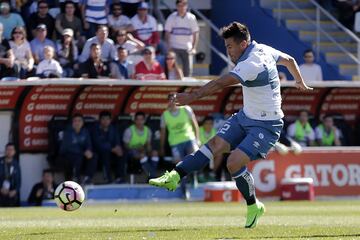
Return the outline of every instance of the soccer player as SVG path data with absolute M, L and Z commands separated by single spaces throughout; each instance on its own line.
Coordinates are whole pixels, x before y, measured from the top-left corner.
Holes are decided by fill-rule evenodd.
M 261 158 L 265 158 L 268 152 L 278 139 L 283 126 L 283 114 L 281 107 L 280 82 L 276 65 L 282 65 L 286 67 L 295 79 L 295 87 L 301 90 L 312 90 L 305 83 L 299 71 L 299 67 L 294 58 L 269 46 L 252 41 L 247 27 L 240 23 L 234 22 L 222 28 L 221 34 L 224 39 L 227 52 L 231 59 L 236 65 L 232 71 L 216 80 L 211 81 L 197 90 L 190 93 L 177 93 L 175 100 L 178 105 L 186 105 L 198 99 L 211 94 L 228 86 L 241 83 L 243 87 L 244 107 L 226 121 L 215 137 L 193 154 L 187 156 L 170 172 L 166 172 L 163 176 L 150 180 L 149 184 L 172 190 L 176 189 L 181 178 L 207 165 L 217 155 L 231 151 L 227 161 L 227 167 L 247 203 L 247 216 L 245 228 L 251 228 L 256 227 L 258 220 L 265 211 L 264 205 L 256 197 L 253 177 L 246 167 L 249 162 Z

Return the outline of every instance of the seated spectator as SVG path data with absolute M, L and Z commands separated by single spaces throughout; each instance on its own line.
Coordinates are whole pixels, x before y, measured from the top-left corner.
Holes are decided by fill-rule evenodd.
M 110 74 L 110 68 L 108 63 L 107 62 L 103 62 L 101 58 L 101 48 L 99 44 L 95 43 L 93 43 L 90 48 L 90 56 L 87 61 L 83 63 L 80 65 L 80 69 L 81 77 L 86 78 L 108 78 Z
M 29 24 L 27 26 L 29 33 L 30 38 L 31 36 L 35 38 L 37 35 L 37 27 L 41 24 L 45 25 L 47 29 L 47 33 L 46 37 L 50 39 L 52 39 L 55 27 L 55 21 L 53 17 L 48 13 L 49 7 L 47 1 L 46 1 L 40 0 L 42 1 L 38 1 L 38 8 L 36 13 L 31 14 L 29 19 L 27 23 Z
M 111 76 L 112 78 L 121 79 L 131 79 L 134 73 L 134 66 L 133 62 L 128 60 L 128 50 L 122 47 L 117 48 L 118 56 L 118 61 L 116 61 L 112 62 L 110 66 L 111 70 Z
M 96 158 L 93 153 L 91 140 L 90 135 L 88 131 L 84 126 L 84 121 L 83 116 L 79 114 L 75 114 L 72 118 L 72 126 L 68 128 L 64 131 L 63 139 L 62 143 L 60 147 L 60 158 L 64 161 L 65 169 L 65 180 L 72 180 L 76 182 L 80 182 L 81 170 L 82 165 L 84 160 L 86 161 L 86 171 L 85 176 L 82 182 L 84 184 L 90 184 L 93 176 L 96 170 Z
M 157 151 L 153 151 L 151 145 L 152 133 L 150 129 L 145 124 L 145 114 L 142 112 L 137 112 L 134 117 L 134 123 L 124 131 L 123 140 L 126 150 L 126 156 L 128 167 L 131 172 L 135 172 L 142 168 L 150 178 L 156 177 L 156 171 L 159 159 Z
M 173 51 L 169 51 L 166 56 L 165 66 L 164 70 L 165 70 L 166 79 L 171 80 L 182 80 L 183 78 L 183 72 L 181 68 L 178 65 L 176 61 L 176 53 Z
M 108 37 L 108 27 L 104 25 L 100 25 L 97 30 L 96 32 L 96 36 L 91 38 L 87 40 L 80 56 L 79 59 L 80 62 L 84 62 L 89 58 L 90 54 L 90 46 L 95 43 L 99 45 L 101 48 L 101 60 L 104 62 L 112 62 L 112 61 L 117 59 L 116 55 L 116 51 L 114 46 L 114 42 L 109 38 Z
M 19 205 L 19 197 L 21 182 L 21 175 L 20 166 L 17 159 L 15 158 L 16 152 L 15 145 L 12 143 L 8 143 L 5 148 L 5 156 L 0 158 L 0 184 L 1 188 L 0 193 L 0 206 L 4 207 L 15 206 Z
M 135 54 L 141 51 L 145 48 L 145 44 L 139 40 L 133 37 L 134 36 L 130 33 L 128 33 L 124 30 L 118 30 L 116 33 L 116 37 L 115 48 L 122 47 L 128 50 L 129 54 Z
M 116 168 L 114 169 L 116 179 L 114 183 L 124 183 L 126 175 L 125 162 L 123 158 L 123 152 L 120 141 L 120 137 L 115 127 L 111 123 L 112 118 L 111 113 L 107 111 L 104 111 L 99 114 L 99 120 L 100 124 L 96 128 L 93 135 L 94 144 L 94 148 L 99 158 L 100 163 L 101 161 L 105 182 L 109 183 L 113 182 L 113 178 L 111 172 L 112 167 L 112 163 L 115 163 Z
M 304 51 L 304 55 L 303 55 L 305 63 L 299 66 L 300 72 L 305 81 L 323 81 L 322 69 L 321 69 L 320 65 L 316 64 L 314 61 L 314 53 L 311 49 L 307 49 L 309 50 Z
M 74 33 L 72 29 L 68 28 L 63 30 L 61 40 L 58 40 L 58 41 L 56 45 L 57 49 L 57 54 L 59 62 L 63 70 L 63 76 L 66 77 L 73 77 L 76 70 L 78 70 L 78 66 L 77 62 L 78 56 L 78 49 L 74 41 L 73 37 Z
M 15 64 L 18 71 L 18 74 L 21 79 L 24 79 L 30 77 L 34 74 L 34 59 L 32 55 L 31 48 L 29 43 L 26 39 L 26 32 L 24 28 L 25 27 L 15 27 L 12 31 L 12 36 L 10 41 L 9 42 L 11 48 L 13 52 L 15 57 L 14 64 Z
M 80 7 L 82 15 L 82 19 L 85 32 L 86 32 L 86 36 L 89 38 L 95 35 L 95 33 L 100 25 L 104 25 L 108 24 L 107 20 L 107 16 L 109 12 L 109 6 L 111 2 L 111 0 L 82 0 L 81 3 Z
M 47 46 L 53 46 L 51 47 L 55 48 L 55 46 L 54 42 L 46 38 L 47 32 L 47 30 L 46 25 L 42 24 L 41 24 L 37 26 L 36 31 L 36 38 L 33 39 L 30 43 L 31 48 L 33 55 L 35 63 L 36 64 L 37 64 L 41 61 L 44 60 L 44 47 Z
M 83 30 L 82 27 L 82 23 L 80 18 L 75 15 L 75 11 L 76 7 L 75 3 L 72 1 L 65 1 L 64 6 L 64 13 L 60 13 L 56 18 L 55 25 L 58 35 L 62 35 L 64 29 L 72 29 L 72 30 L 74 34 L 74 39 L 79 40 Z
M 317 126 L 315 130 L 316 140 L 319 146 L 341 146 L 341 142 L 340 139 L 341 133 L 339 129 L 334 125 L 334 122 L 332 117 L 327 115 L 323 117 L 322 123 Z
M 132 32 L 134 30 L 131 23 L 130 19 L 125 15 L 122 14 L 122 8 L 120 3 L 119 3 L 116 2 L 111 5 L 111 10 L 112 12 L 113 13 L 108 16 L 108 25 L 110 29 L 111 36 L 114 36 L 115 33 L 120 30 L 124 30 L 128 32 Z
M 149 46 L 144 49 L 143 54 L 143 58 L 144 60 L 138 63 L 135 67 L 135 79 L 140 80 L 162 80 L 166 79 L 165 75 L 162 68 L 160 64 L 155 58 L 155 49 L 151 46 Z
M 199 37 L 199 28 L 196 17 L 191 13 L 187 11 L 188 7 L 188 0 L 176 0 L 176 5 L 177 11 L 172 13 L 167 19 L 165 25 L 165 39 L 170 49 L 172 49 L 177 55 L 178 61 L 182 67 L 185 77 L 192 76 L 193 64 L 193 56 L 196 52 L 196 49 Z
M 351 0 L 333 0 L 333 3 L 337 9 L 337 13 L 338 19 L 345 27 L 352 30 L 354 25 L 355 17 L 355 13 L 359 11 L 360 7 L 360 2 L 356 0 L 355 1 Z
M 19 26 L 23 27 L 25 25 L 23 20 L 21 16 L 19 14 L 10 12 L 10 7 L 9 3 L 5 2 L 2 2 L 0 6 L 0 13 L 1 11 L 0 18 L 0 23 L 2 23 L 4 27 L 5 26 L 6 26 L 3 33 L 4 38 L 9 39 L 11 38 L 11 32 L 15 27 Z
M 59 78 L 62 76 L 63 70 L 59 62 L 54 59 L 54 55 L 55 51 L 53 47 L 51 46 L 45 46 L 44 49 L 44 55 L 45 59 L 41 61 L 37 67 L 36 71 L 36 75 L 41 78 Z
M 14 64 L 14 59 L 15 59 L 13 51 L 10 46 L 9 42 L 5 39 L 4 40 L 2 35 L 3 31 L 3 26 L 1 22 L 0 24 L 0 79 L 11 76 L 16 77 L 17 75 L 16 70 Z
M 288 127 L 287 132 L 288 137 L 293 140 L 300 144 L 302 146 L 314 146 L 315 134 L 313 129 L 310 124 L 308 120 L 308 112 L 304 110 L 299 112 L 299 119 L 297 120 L 292 124 Z
M 54 192 L 56 188 L 56 184 L 54 182 L 53 172 L 49 169 L 44 169 L 46 170 L 43 170 L 42 178 L 41 182 L 37 183 L 33 186 L 28 198 L 28 201 L 29 205 L 41 206 L 43 200 L 50 200 L 54 199 Z
M 137 13 L 131 20 L 133 26 L 135 31 L 135 37 L 147 45 L 151 45 L 152 46 L 156 49 L 158 44 L 159 44 L 160 38 L 158 32 L 157 22 L 154 17 L 149 14 L 148 13 L 148 4 L 145 2 L 141 2 L 139 5 Z

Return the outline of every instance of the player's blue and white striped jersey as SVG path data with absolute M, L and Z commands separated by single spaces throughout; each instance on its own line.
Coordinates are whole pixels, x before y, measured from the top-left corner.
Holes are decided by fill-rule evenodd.
M 279 51 L 269 46 L 252 41 L 238 61 L 236 65 L 230 74 L 238 79 L 241 83 L 243 87 L 243 103 L 244 105 L 243 110 L 246 116 L 249 118 L 257 120 L 274 120 L 281 119 L 284 115 L 281 109 L 281 104 L 280 81 L 278 76 L 278 72 L 276 67 L 276 63 L 282 53 Z

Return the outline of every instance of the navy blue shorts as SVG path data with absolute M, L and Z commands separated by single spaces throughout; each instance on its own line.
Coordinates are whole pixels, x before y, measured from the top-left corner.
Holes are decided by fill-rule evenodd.
M 255 160 L 261 158 L 265 158 L 270 149 L 273 147 L 278 140 L 283 127 L 283 119 L 266 121 L 260 120 L 254 120 L 246 117 L 243 111 L 241 111 L 232 115 L 224 124 L 217 133 L 217 135 L 229 143 L 231 147 L 231 150 L 238 148 L 247 154 L 251 160 Z

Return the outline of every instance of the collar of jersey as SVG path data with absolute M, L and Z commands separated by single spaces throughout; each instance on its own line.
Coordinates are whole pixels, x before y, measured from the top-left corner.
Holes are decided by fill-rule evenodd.
M 257 43 L 255 43 L 257 42 L 253 40 L 246 49 L 243 54 L 242 54 L 237 62 L 238 63 L 242 61 L 243 61 L 248 58 L 248 56 Z

